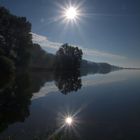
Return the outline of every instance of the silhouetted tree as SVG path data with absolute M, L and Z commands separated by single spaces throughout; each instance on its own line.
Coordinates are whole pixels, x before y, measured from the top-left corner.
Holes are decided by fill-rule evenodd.
M 56 53 L 56 69 L 59 70 L 66 70 L 75 69 L 79 69 L 80 67 L 81 62 L 83 53 L 82 54 L 82 50 L 77 47 L 74 47 L 67 44 L 63 44 Z
M 50 54 L 46 52 L 46 51 L 42 49 L 40 45 L 36 44 L 33 44 L 32 50 L 31 52 L 31 56 L 30 67 L 32 68 L 36 68 L 40 69 L 38 68 L 42 69 L 40 68 L 47 70 L 52 70 L 54 69 L 55 57 L 53 54 Z
M 13 61 L 16 67 L 21 67 L 19 66 L 25 67 L 28 65 L 30 54 L 30 50 L 32 47 L 32 38 L 30 33 L 31 31 L 31 24 L 27 21 L 25 17 L 18 17 L 11 14 L 10 13 L 8 10 L 3 7 L 0 7 L 0 49 L 2 53 L 0 53 L 1 56 L 2 54 L 7 57 Z
M 0 56 L 0 89 L 7 87 L 14 79 L 15 77 L 15 68 L 13 62 L 8 58 L 4 56 Z

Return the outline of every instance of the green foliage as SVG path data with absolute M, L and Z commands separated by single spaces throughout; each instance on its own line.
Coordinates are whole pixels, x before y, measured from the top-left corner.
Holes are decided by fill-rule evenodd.
M 0 56 L 0 79 L 1 77 L 0 84 L 0 88 L 3 88 L 7 86 L 14 80 L 15 72 L 15 68 L 13 62 L 8 58 L 4 56 Z
M 1 67 L 0 71 L 3 72 L 1 71 L 8 73 L 14 73 L 15 68 L 13 62 L 8 58 L 4 56 L 0 56 L 0 69 Z
M 63 44 L 56 53 L 56 69 L 63 70 L 75 69 L 80 68 L 80 64 L 82 59 L 82 54 L 83 56 L 82 50 L 77 47 L 74 47 L 67 44 Z
M 53 54 L 50 54 L 43 50 L 40 46 L 41 45 L 35 44 L 34 43 L 32 48 L 31 55 L 30 67 L 34 68 L 36 67 L 37 69 L 37 67 L 41 69 L 41 68 L 44 69 L 50 70 L 54 69 L 54 65 L 55 57 Z
M 3 54 L 14 62 L 16 67 L 22 66 L 26 67 L 28 63 L 29 57 L 29 53 L 32 46 L 32 38 L 30 33 L 31 31 L 31 24 L 27 21 L 25 17 L 18 17 L 11 14 L 10 13 L 8 10 L 3 7 L 0 7 L 0 45 L 1 53 L 3 50 Z

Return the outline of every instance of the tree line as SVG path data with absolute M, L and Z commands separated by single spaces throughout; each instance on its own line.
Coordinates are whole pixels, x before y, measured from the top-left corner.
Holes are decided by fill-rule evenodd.
M 8 80 L 11 82 L 15 78 L 15 74 L 27 71 L 34 69 L 42 69 L 51 71 L 55 73 L 59 74 L 60 70 L 61 72 L 67 70 L 76 70 L 80 68 L 80 66 L 82 58 L 82 50 L 77 47 L 67 44 L 63 44 L 56 53 L 56 55 L 55 55 L 48 53 L 44 50 L 43 50 L 39 44 L 34 44 L 32 41 L 31 27 L 31 23 L 25 18 L 27 17 L 19 17 L 12 14 L 6 8 L 2 7 L 0 7 L 0 78 L 1 76 L 0 88 L 2 87 L 4 83 L 9 83 Z

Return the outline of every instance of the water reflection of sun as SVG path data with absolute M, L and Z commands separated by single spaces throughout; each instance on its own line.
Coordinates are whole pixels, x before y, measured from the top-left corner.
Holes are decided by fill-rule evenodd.
M 69 116 L 65 118 L 65 123 L 69 125 L 72 125 L 73 121 L 73 118 L 70 116 Z
M 75 137 L 80 137 L 80 133 L 79 135 L 78 130 L 80 128 L 80 124 L 81 122 L 79 118 L 79 113 L 88 105 L 83 104 L 85 105 L 82 105 L 81 107 L 74 111 L 69 111 L 69 109 L 66 110 L 68 111 L 62 112 L 64 111 L 60 112 L 62 111 L 58 112 L 58 114 L 56 120 L 58 129 L 54 130 L 56 131 L 48 138 L 50 139 L 54 136 L 62 132 L 63 133 L 65 134 L 63 135 L 68 134 L 74 134 Z

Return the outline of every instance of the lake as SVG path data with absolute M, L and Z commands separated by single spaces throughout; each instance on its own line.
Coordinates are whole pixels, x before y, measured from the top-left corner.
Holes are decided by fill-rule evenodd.
M 19 88 L 18 92 L 21 96 L 17 98 L 16 94 L 12 95 L 12 99 L 10 99 L 5 95 L 2 96 L 0 100 L 0 140 L 45 140 L 50 139 L 57 140 L 62 139 L 79 140 L 139 140 L 140 138 L 140 71 L 136 70 L 121 70 L 103 74 L 85 74 L 80 77 L 73 75 L 71 79 L 66 76 L 59 76 L 54 80 L 54 76 L 50 74 L 44 73 L 40 74 L 32 73 L 31 84 L 34 83 L 34 86 L 28 90 L 26 88 L 28 82 L 24 82 L 27 84 L 19 84 L 22 80 L 20 77 L 18 84 Z M 72 117 L 72 124 L 66 124 L 65 120 L 67 116 Z M 25 97 L 22 93 L 24 90 L 24 93 L 28 92 L 32 92 L 32 96 Z M 25 76 L 23 76 L 25 81 Z

